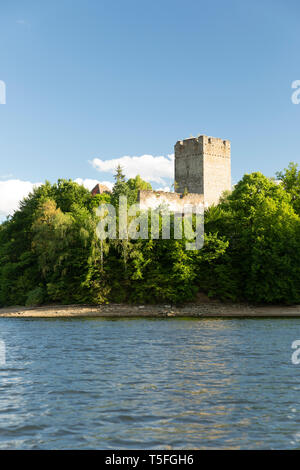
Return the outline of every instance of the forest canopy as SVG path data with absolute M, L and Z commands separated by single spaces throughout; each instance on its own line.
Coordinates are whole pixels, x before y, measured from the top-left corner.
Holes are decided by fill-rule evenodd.
M 186 251 L 185 240 L 173 239 L 99 240 L 96 233 L 98 218 L 95 210 L 103 203 L 110 203 L 118 207 L 119 195 L 126 195 L 130 204 L 136 203 L 139 189 L 151 189 L 150 185 L 138 176 L 127 181 L 121 168 L 117 169 L 112 193 L 93 196 L 87 189 L 71 180 L 60 179 L 55 185 L 48 182 L 37 188 L 20 203 L 19 209 L 0 226 L 0 305 L 27 305 L 85 303 L 97 304 L 107 302 L 147 303 L 168 302 L 180 304 L 194 300 L 198 292 L 205 292 L 208 296 L 224 301 L 262 303 L 282 303 L 291 304 L 300 302 L 300 172 L 297 164 L 291 163 L 286 169 L 277 173 L 277 180 L 269 178 L 258 172 L 247 174 L 237 183 L 231 193 L 223 195 L 219 204 L 211 207 L 205 211 L 205 230 L 204 245 L 201 250 Z

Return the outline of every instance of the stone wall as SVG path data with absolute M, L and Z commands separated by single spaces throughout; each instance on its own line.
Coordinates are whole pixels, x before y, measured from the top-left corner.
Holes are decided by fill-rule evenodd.
M 179 141 L 175 145 L 175 183 L 176 181 L 175 190 L 179 193 L 184 193 L 186 189 L 190 193 L 204 194 L 204 190 L 203 181 L 204 181 L 203 168 L 203 143 L 202 138 L 192 138 Z
M 203 194 L 190 194 L 184 195 L 176 193 L 167 192 L 161 191 L 152 191 L 140 190 L 138 196 L 138 200 L 141 210 L 156 209 L 160 206 L 164 207 L 168 207 L 171 212 L 178 213 L 184 213 L 184 205 L 190 205 L 197 206 L 203 205 L 204 201 Z
M 231 148 L 230 141 L 217 138 L 210 138 L 203 135 L 204 149 L 204 198 L 207 205 L 217 204 L 222 193 L 227 190 L 231 191 Z
M 194 193 L 203 194 L 206 205 L 210 205 L 218 202 L 221 195 L 225 190 L 231 190 L 231 150 L 230 141 L 203 135 L 195 138 L 194 137 L 180 141 L 175 144 L 175 170 L 176 192 L 182 193 L 186 190 L 190 193 Z

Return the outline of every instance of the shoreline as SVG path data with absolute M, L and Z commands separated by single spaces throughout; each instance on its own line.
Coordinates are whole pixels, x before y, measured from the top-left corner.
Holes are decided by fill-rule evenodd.
M 200 318 L 247 318 L 251 317 L 272 318 L 278 317 L 285 318 L 296 317 L 300 318 L 300 305 L 285 306 L 283 305 L 266 305 L 258 306 L 246 304 L 242 304 L 224 303 L 216 301 L 207 301 L 209 302 L 190 303 L 180 307 L 167 304 L 151 305 L 106 304 L 102 305 L 55 305 L 36 307 L 13 306 L 13 307 L 0 308 L 0 318 L 73 318 L 80 317 L 127 318 L 142 317 L 157 318 L 181 317 Z

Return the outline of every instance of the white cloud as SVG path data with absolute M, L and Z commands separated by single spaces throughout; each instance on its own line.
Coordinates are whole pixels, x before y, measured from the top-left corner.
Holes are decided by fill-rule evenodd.
M 102 184 L 106 186 L 107 186 L 111 191 L 114 184 L 114 183 L 107 181 L 101 181 L 94 179 L 88 179 L 76 178 L 74 181 L 79 184 L 90 190 L 92 190 L 98 183 Z
M 138 174 L 145 180 L 149 182 L 153 182 L 164 185 L 166 184 L 165 179 L 170 180 L 174 180 L 174 155 L 160 156 L 145 155 L 139 156 L 125 156 L 109 160 L 103 160 L 96 158 L 90 162 L 94 168 L 101 172 L 114 174 L 117 166 L 121 165 L 126 177 L 130 178 L 134 177 Z
M 3 218 L 8 215 L 12 215 L 15 210 L 19 208 L 19 202 L 31 192 L 35 186 L 38 186 L 42 183 L 32 183 L 28 181 L 23 181 L 16 179 L 11 179 L 6 181 L 0 181 L 0 218 Z

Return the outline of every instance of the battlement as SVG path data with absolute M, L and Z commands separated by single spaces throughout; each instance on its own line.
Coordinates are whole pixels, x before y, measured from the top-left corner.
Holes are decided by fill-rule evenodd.
M 185 157 L 185 152 L 194 153 L 200 153 L 204 152 L 209 155 L 221 156 L 225 158 L 230 158 L 231 150 L 231 145 L 230 141 L 204 135 L 200 135 L 196 137 L 191 137 L 183 140 L 177 141 L 174 148 L 175 148 L 176 157 L 178 158 Z

